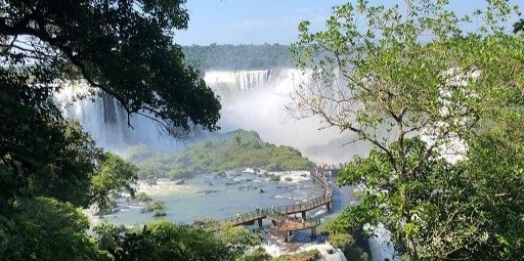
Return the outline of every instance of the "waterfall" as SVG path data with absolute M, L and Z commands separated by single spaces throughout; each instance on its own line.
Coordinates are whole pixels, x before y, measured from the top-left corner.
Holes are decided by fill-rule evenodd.
M 204 80 L 205 80 L 207 84 L 213 87 L 218 88 L 222 86 L 232 91 L 247 91 L 253 88 L 259 87 L 269 82 L 271 73 L 271 70 L 255 70 L 253 71 L 241 71 L 237 72 L 233 71 L 211 71 L 205 72 Z
M 369 230 L 367 229 L 374 231 L 374 236 L 370 237 L 368 241 L 372 257 L 371 261 L 382 261 L 387 259 L 393 261 L 399 261 L 398 257 L 395 255 L 395 251 L 393 246 L 390 240 L 390 233 L 381 223 L 376 227 L 372 227 L 369 225 L 365 225 L 363 229 Z
M 65 117 L 78 119 L 86 131 L 96 140 L 98 145 L 108 150 L 119 152 L 123 151 L 130 145 L 146 144 L 156 148 L 175 149 L 179 146 L 175 141 L 165 135 L 157 123 L 150 119 L 139 115 L 134 115 L 129 118 L 129 124 L 128 123 L 128 115 L 115 98 L 103 93 L 93 93 L 92 89 L 88 87 L 87 83 L 81 81 L 67 84 L 61 83 L 64 87 L 61 91 L 54 96 Z
M 294 147 L 300 150 L 302 154 L 319 163 L 338 163 L 347 161 L 355 152 L 363 149 L 352 146 L 341 147 L 343 143 L 348 143 L 349 137 L 342 140 L 338 129 L 327 129 L 320 131 L 323 126 L 320 118 L 313 117 L 301 120 L 293 119 L 283 108 L 291 102 L 289 95 L 301 84 L 308 80 L 301 70 L 281 68 L 277 69 L 245 71 L 211 71 L 203 72 L 203 78 L 206 82 L 220 97 L 222 105 L 221 118 L 218 124 L 224 132 L 242 129 L 257 131 L 265 141 L 279 145 L 286 145 Z M 130 145 L 144 144 L 159 149 L 178 149 L 184 146 L 181 142 L 166 136 L 156 122 L 142 116 L 133 116 L 129 119 L 133 129 L 128 126 L 127 114 L 113 97 L 102 94 L 93 95 L 85 82 L 76 82 L 63 88 L 55 97 L 60 104 L 65 117 L 77 118 L 87 131 L 96 139 L 99 146 L 112 151 L 123 151 Z M 74 101 L 76 96 L 89 96 L 88 99 Z

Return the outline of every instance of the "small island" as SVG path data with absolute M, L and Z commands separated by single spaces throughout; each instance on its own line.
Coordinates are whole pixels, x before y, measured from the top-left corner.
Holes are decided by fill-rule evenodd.
M 241 168 L 251 168 L 257 171 L 261 169 L 269 171 L 311 170 L 316 164 L 306 158 L 296 149 L 288 146 L 278 146 L 263 141 L 257 132 L 253 131 L 237 130 L 237 131 L 209 136 L 189 144 L 186 150 L 177 152 L 161 153 L 144 146 L 139 146 L 129 149 L 127 153 L 128 159 L 139 167 L 139 178 L 144 179 L 167 178 L 175 180 L 181 180 L 199 173 L 216 173 Z

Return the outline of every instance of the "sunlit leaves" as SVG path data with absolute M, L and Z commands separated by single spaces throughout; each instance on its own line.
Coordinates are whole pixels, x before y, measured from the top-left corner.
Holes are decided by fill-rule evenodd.
M 298 118 L 316 115 L 322 117 L 326 124 L 356 134 L 358 140 L 368 141 L 375 149 L 365 158 L 355 158 L 339 176 L 338 184 L 358 186 L 361 205 L 351 207 L 341 215 L 340 220 L 347 229 L 355 229 L 367 222 L 375 225 L 381 223 L 389 230 L 400 254 L 406 253 L 409 259 L 471 258 L 493 245 L 491 227 L 499 232 L 505 229 L 489 225 L 495 218 L 490 207 L 486 207 L 481 203 L 497 199 L 487 196 L 495 191 L 488 183 L 508 179 L 501 173 L 514 170 L 510 164 L 499 166 L 494 173 L 473 176 L 464 165 L 452 165 L 443 159 L 445 153 L 453 154 L 452 162 L 463 160 L 462 164 L 475 164 L 479 157 L 466 159 L 467 144 L 477 137 L 482 126 L 501 113 L 495 109 L 508 104 L 521 106 L 523 83 L 522 37 L 507 34 L 504 22 L 520 11 L 503 0 L 489 1 L 487 9 L 462 17 L 448 10 L 448 1 L 406 1 L 402 6 L 371 6 L 366 0 L 334 7 L 324 30 L 311 33 L 308 22 L 301 22 L 299 39 L 292 47 L 299 66 L 311 75 L 311 81 L 302 83 L 294 98 L 295 104 L 300 104 L 289 112 Z M 474 21 L 480 24 L 472 30 L 465 25 Z M 422 135 L 425 142 L 413 136 Z M 523 124 L 517 117 L 515 124 Z M 502 154 L 507 157 L 511 154 L 506 151 Z M 481 163 L 476 171 L 481 172 Z

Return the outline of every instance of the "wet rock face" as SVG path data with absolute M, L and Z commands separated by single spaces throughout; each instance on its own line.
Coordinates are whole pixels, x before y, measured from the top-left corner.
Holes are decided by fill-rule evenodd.
M 225 172 L 220 172 L 216 174 L 215 177 L 216 178 L 226 178 L 226 176 L 227 176 Z
M 239 187 L 238 188 L 239 191 L 244 190 L 256 190 L 260 188 L 258 186 L 248 185 L 244 185 Z M 261 188 L 260 190 L 262 190 Z
M 197 194 L 207 195 L 210 194 L 214 194 L 218 192 L 218 190 L 201 190 L 203 191 L 198 191 Z

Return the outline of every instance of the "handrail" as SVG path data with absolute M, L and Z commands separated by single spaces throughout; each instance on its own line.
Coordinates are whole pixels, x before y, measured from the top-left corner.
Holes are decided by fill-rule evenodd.
M 287 222 L 283 222 L 277 225 L 270 228 L 270 233 L 276 234 L 274 233 L 277 232 L 284 232 L 290 230 L 297 230 L 308 229 L 320 225 L 320 219 L 311 219 L 304 222 L 304 223 L 296 221 L 290 220 L 286 223 Z

